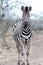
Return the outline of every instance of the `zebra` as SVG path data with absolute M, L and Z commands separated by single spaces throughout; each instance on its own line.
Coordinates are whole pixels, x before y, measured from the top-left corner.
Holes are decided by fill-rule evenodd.
M 32 7 L 31 6 L 27 7 L 29 6 L 24 7 L 26 6 L 21 6 L 21 9 L 23 13 L 22 14 L 22 20 L 23 21 L 19 22 L 13 26 L 13 30 L 15 30 L 14 33 L 14 40 L 16 41 L 16 45 L 18 53 L 18 65 L 25 65 L 25 63 L 23 59 L 25 53 L 26 53 L 26 58 L 27 56 L 26 63 L 28 65 L 29 65 L 29 60 L 28 59 L 29 55 L 30 43 L 30 42 L 32 35 L 31 27 L 30 22 L 30 12 L 32 9 Z M 26 47 L 26 51 L 24 52 L 24 50 Z

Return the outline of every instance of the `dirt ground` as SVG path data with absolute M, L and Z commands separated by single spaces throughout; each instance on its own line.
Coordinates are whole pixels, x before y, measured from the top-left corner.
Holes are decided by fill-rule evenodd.
M 6 35 L 5 40 L 6 40 L 6 44 L 5 44 L 3 39 L 0 37 L 0 65 L 17 65 L 18 56 L 17 52 L 16 45 L 13 38 L 13 32 L 10 33 L 9 31 Z M 30 44 L 30 50 L 29 61 L 30 65 L 43 65 L 43 33 L 37 34 L 33 32 L 33 34 Z M 9 49 L 7 47 L 8 45 Z M 4 46 L 5 45 L 7 46 Z M 25 58 L 26 58 L 26 57 L 25 56 Z

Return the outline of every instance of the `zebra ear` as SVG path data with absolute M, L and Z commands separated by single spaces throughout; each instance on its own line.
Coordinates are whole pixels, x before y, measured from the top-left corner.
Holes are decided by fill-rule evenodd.
M 21 10 L 23 11 L 25 7 L 23 6 L 21 6 Z
M 29 11 L 33 10 L 32 9 L 31 5 L 30 7 L 29 5 Z

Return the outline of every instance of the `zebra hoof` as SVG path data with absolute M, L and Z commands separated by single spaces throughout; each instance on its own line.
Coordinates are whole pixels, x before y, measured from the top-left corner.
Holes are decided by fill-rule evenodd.
M 18 62 L 18 65 L 20 65 L 20 62 Z
M 30 65 L 28 62 L 27 65 Z
M 23 65 L 25 65 L 25 63 L 20 64 Z

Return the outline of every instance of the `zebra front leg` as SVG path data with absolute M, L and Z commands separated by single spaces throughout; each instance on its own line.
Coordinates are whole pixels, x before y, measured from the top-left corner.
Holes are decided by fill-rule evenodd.
M 26 59 L 27 65 L 29 65 L 29 58 L 28 60 L 29 56 L 29 51 L 26 52 L 27 57 L 27 61 Z
M 21 59 L 21 46 L 19 42 L 17 45 L 17 46 L 18 58 L 18 65 L 20 65 Z
M 26 63 L 27 61 L 27 65 L 29 65 L 29 53 L 30 45 L 30 41 L 27 45 L 27 49 L 26 54 L 27 58 Z
M 24 54 L 25 56 L 24 50 L 23 46 L 22 48 L 21 46 L 21 65 L 25 65 L 24 58 L 25 58 Z
M 25 65 L 24 60 L 24 50 L 23 52 L 24 49 L 22 44 L 19 44 L 19 47 L 18 52 L 19 50 L 18 55 L 18 65 Z
M 18 56 L 18 65 L 21 65 L 23 63 L 23 59 L 22 61 L 23 57 L 21 56 L 23 56 L 21 44 L 19 42 L 17 46 Z
M 18 53 L 18 65 L 20 65 L 21 60 L 20 59 L 20 55 L 21 55 L 19 51 Z
M 23 48 L 21 47 L 19 47 L 18 54 L 18 65 L 25 65 L 24 61 L 24 57 Z
M 18 52 L 18 65 L 25 65 L 24 60 L 24 52 L 23 49 L 24 51 L 24 46 L 22 40 L 21 42 L 21 38 L 18 38 L 17 50 Z

